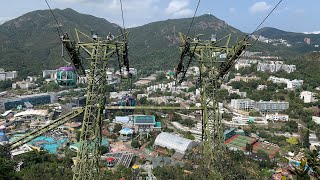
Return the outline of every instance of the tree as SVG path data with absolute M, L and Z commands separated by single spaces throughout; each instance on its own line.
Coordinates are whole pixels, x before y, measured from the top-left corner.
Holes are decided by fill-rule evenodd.
M 139 142 L 135 140 L 132 140 L 131 145 L 133 148 L 139 148 L 140 146 Z
M 195 138 L 189 131 L 185 133 L 184 134 L 184 138 L 186 138 L 191 140 L 195 140 Z
M 299 180 L 309 179 L 310 178 L 308 174 L 310 167 L 311 166 L 306 166 L 307 162 L 307 160 L 302 158 L 300 161 L 300 165 L 297 167 L 294 166 L 294 170 L 295 168 L 294 173 L 295 173 L 297 177 L 296 179 Z
M 117 135 L 113 133 L 109 135 L 108 138 L 112 139 L 114 142 L 117 138 Z
M 113 133 L 114 132 L 115 133 L 119 132 L 122 128 L 122 125 L 117 123 L 114 125 Z
M 310 147 L 309 136 L 310 134 L 309 129 L 305 130 L 301 128 L 300 130 L 300 134 L 301 142 L 302 147 L 310 149 L 308 148 Z
M 0 81 L 0 91 L 4 91 L 12 87 L 12 81 L 11 80 L 7 80 L 5 81 Z
M 81 131 L 77 131 L 76 136 L 76 140 L 79 141 L 80 141 L 80 139 Z
M 15 162 L 11 160 L 10 149 L 11 148 L 7 145 L 0 145 L 0 179 L 16 179 L 15 170 L 16 163 Z
M 253 144 L 250 143 L 246 143 L 246 151 L 247 151 L 252 153 L 253 149 Z
M 147 103 L 147 97 L 143 97 L 139 99 L 139 101 L 142 105 L 146 105 Z
M 290 120 L 291 121 L 287 121 L 285 124 L 285 127 L 286 131 L 291 132 L 298 132 L 298 123 L 296 121 Z
M 48 84 L 45 84 L 39 89 L 43 92 L 50 92 L 59 90 L 59 85 L 57 83 L 53 82 L 49 82 Z
M 181 121 L 182 117 L 181 119 L 181 116 L 175 113 L 173 113 L 173 115 L 171 119 L 173 121 L 177 121 L 177 122 Z
M 166 74 L 164 73 L 159 73 L 158 75 L 157 73 L 156 80 L 154 81 L 159 82 L 160 82 L 166 79 Z
M 311 151 L 308 151 L 306 154 L 306 156 L 308 164 L 312 169 L 314 173 L 314 176 L 318 179 L 320 179 L 320 158 L 319 160 L 320 152 L 320 147 L 316 147 L 318 148 Z
M 261 117 L 261 115 L 259 111 L 253 111 L 255 110 L 249 112 L 249 116 L 260 117 Z
M 100 150 L 101 154 L 104 154 L 109 152 L 109 148 L 106 146 L 100 146 Z
M 115 112 L 114 116 L 124 116 L 125 114 L 123 111 L 119 110 Z

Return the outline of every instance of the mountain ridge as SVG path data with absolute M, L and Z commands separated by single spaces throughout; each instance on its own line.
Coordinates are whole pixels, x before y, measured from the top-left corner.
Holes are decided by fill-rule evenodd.
M 6 70 L 17 70 L 21 76 L 36 74 L 40 74 L 42 69 L 53 69 L 65 65 L 61 57 L 61 44 L 56 30 L 57 25 L 49 10 L 39 10 L 27 13 L 12 20 L 6 22 L 0 26 L 0 66 Z M 128 41 L 129 43 L 129 54 L 130 62 L 133 66 L 146 72 L 148 71 L 153 72 L 156 70 L 172 69 L 175 65 L 179 56 L 179 49 L 180 41 L 178 32 L 187 33 L 192 18 L 183 18 L 181 19 L 171 19 L 149 23 L 141 26 L 126 29 L 129 33 Z M 114 34 L 118 34 L 120 26 L 105 19 L 86 14 L 80 13 L 70 8 L 65 9 L 54 9 L 53 12 L 64 30 L 72 35 L 75 27 L 76 28 L 89 35 L 91 30 L 97 31 L 100 36 L 107 36 L 108 32 L 112 32 Z M 204 34 L 200 38 L 208 39 L 212 34 L 216 34 L 218 39 L 230 33 L 232 33 L 231 44 L 237 39 L 245 35 L 243 32 L 229 25 L 224 21 L 212 15 L 205 14 L 194 18 L 195 19 L 189 35 L 191 37 L 196 34 Z M 280 49 L 264 43 L 257 43 L 252 50 L 259 50 L 273 53 L 277 53 Z M 283 50 L 289 51 L 288 47 Z

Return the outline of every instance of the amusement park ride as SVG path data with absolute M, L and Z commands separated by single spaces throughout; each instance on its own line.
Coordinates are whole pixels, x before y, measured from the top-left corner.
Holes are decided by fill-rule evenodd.
M 49 131 L 58 127 L 81 114 L 84 113 L 80 139 L 80 146 L 75 163 L 73 179 L 99 179 L 100 170 L 99 165 L 100 158 L 101 132 L 102 118 L 105 109 L 122 109 L 177 110 L 181 109 L 198 110 L 202 110 L 203 133 L 202 138 L 204 142 L 203 151 L 207 166 L 212 167 L 212 162 L 224 151 L 223 140 L 223 132 L 221 119 L 216 98 L 216 91 L 219 87 L 220 82 L 233 66 L 238 58 L 245 50 L 248 45 L 248 35 L 239 41 L 233 46 L 229 47 L 231 34 L 219 40 L 201 40 L 197 37 L 193 38 L 180 34 L 182 43 L 180 60 L 176 69 L 177 79 L 182 82 L 190 64 L 195 62 L 200 69 L 199 86 L 201 93 L 201 107 L 188 107 L 134 106 L 106 106 L 106 76 L 107 67 L 111 58 L 118 58 L 120 70 L 124 66 L 128 72 L 129 70 L 128 47 L 127 42 L 128 33 L 123 32 L 118 36 L 111 39 L 106 39 L 99 37 L 93 32 L 90 36 L 76 29 L 76 40 L 71 40 L 66 32 L 61 36 L 61 40 L 70 57 L 73 66 L 77 73 L 81 75 L 86 74 L 82 64 L 83 60 L 87 60 L 90 65 L 87 84 L 87 98 L 85 107 L 76 109 L 63 115 L 45 126 L 31 132 L 9 143 L 12 150 Z M 222 54 L 226 54 L 226 58 L 222 59 L 218 57 Z M 61 69 L 62 73 L 69 72 L 65 69 Z M 223 45 L 219 45 L 224 41 Z M 86 55 L 83 59 L 82 55 Z

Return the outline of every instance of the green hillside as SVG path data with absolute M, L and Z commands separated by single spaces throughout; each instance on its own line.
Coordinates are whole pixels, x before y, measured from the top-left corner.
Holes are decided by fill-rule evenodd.
M 38 10 L 26 14 L 0 25 L 0 67 L 6 70 L 15 70 L 19 71 L 19 76 L 23 77 L 27 75 L 40 74 L 43 69 L 48 69 L 57 68 L 65 64 L 61 57 L 61 44 L 57 32 L 57 26 L 49 10 Z M 179 51 L 178 47 L 180 43 L 178 32 L 186 33 L 192 18 L 184 18 L 182 19 L 171 19 L 163 21 L 155 22 L 138 27 L 127 29 L 129 32 L 129 55 L 131 67 L 135 67 L 144 72 L 154 72 L 154 70 L 171 69 L 175 67 L 177 63 L 179 55 Z M 62 26 L 63 30 L 72 35 L 75 28 L 89 34 L 91 30 L 95 30 L 101 36 L 105 36 L 110 32 L 118 35 L 120 27 L 102 18 L 98 18 L 93 16 L 79 13 L 71 9 L 54 9 L 54 13 L 59 22 Z M 218 39 L 230 33 L 232 33 L 232 43 L 238 38 L 242 38 L 244 33 L 230 26 L 225 22 L 212 15 L 203 15 L 195 18 L 194 24 L 190 32 L 190 36 L 197 34 L 204 34 L 199 38 L 208 39 L 212 34 L 216 34 Z M 283 47 L 279 48 L 266 43 L 257 43 L 250 51 L 258 50 L 275 55 L 275 54 L 296 55 L 296 52 L 289 48 Z
M 320 43 L 320 34 L 308 34 L 292 32 L 283 31 L 275 28 L 267 27 L 266 27 L 259 29 L 255 34 L 260 35 L 270 39 L 282 39 L 287 40 L 291 45 L 292 43 L 292 48 L 291 48 L 293 52 L 304 53 L 308 53 L 314 51 L 319 51 L 320 49 L 313 46 L 315 45 L 319 45 Z M 310 46 L 304 42 L 304 38 L 310 38 L 311 40 Z
M 0 26 L 0 67 L 1 67 L 7 70 L 18 70 L 20 75 L 24 76 L 25 75 L 39 74 L 42 69 L 52 68 L 56 68 L 64 64 L 61 57 L 61 45 L 57 31 L 57 26 L 49 10 L 40 10 L 38 11 L 31 12 L 7 22 Z M 94 16 L 81 14 L 71 9 L 61 10 L 57 9 L 53 11 L 58 20 L 62 25 L 63 30 L 70 33 L 74 32 L 74 28 L 78 28 L 85 32 L 89 33 L 92 28 L 93 28 L 99 32 L 110 32 L 108 31 L 117 32 L 118 26 L 110 23 L 104 19 L 95 17 Z

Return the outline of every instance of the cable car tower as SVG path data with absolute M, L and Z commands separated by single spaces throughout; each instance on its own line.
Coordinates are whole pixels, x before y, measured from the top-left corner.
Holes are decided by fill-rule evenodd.
M 201 95 L 202 113 L 202 140 L 204 141 L 203 152 L 203 156 L 205 165 L 210 168 L 214 161 L 218 159 L 224 150 L 223 129 L 221 120 L 222 118 L 220 114 L 216 94 L 216 92 L 220 85 L 222 79 L 230 70 L 249 44 L 248 42 L 249 36 L 245 36 L 242 40 L 237 42 L 234 46 L 229 47 L 229 45 L 231 34 L 217 40 L 213 35 L 210 40 L 200 40 L 198 35 L 193 38 L 188 37 L 180 33 L 182 44 L 180 48 L 181 52 L 180 59 L 176 71 L 177 80 L 182 83 L 188 70 L 189 66 L 192 62 L 198 66 L 200 71 L 200 75 L 198 83 Z
M 100 168 L 99 164 L 100 158 L 101 132 L 102 118 L 106 103 L 106 95 L 107 75 L 106 73 L 110 59 L 114 56 L 119 60 L 119 66 L 129 68 L 127 52 L 127 32 L 119 36 L 106 39 L 97 36 L 96 32 L 92 32 L 91 37 L 76 29 L 76 41 L 70 40 L 67 34 L 63 34 L 62 41 L 67 51 L 70 55 L 72 61 L 79 73 L 84 73 L 80 56 L 80 52 L 83 52 L 88 57 L 84 58 L 90 62 L 90 68 L 87 85 L 87 97 L 82 128 L 80 138 L 80 147 L 78 151 L 74 169 L 74 180 L 83 179 L 99 179 L 99 174 Z

